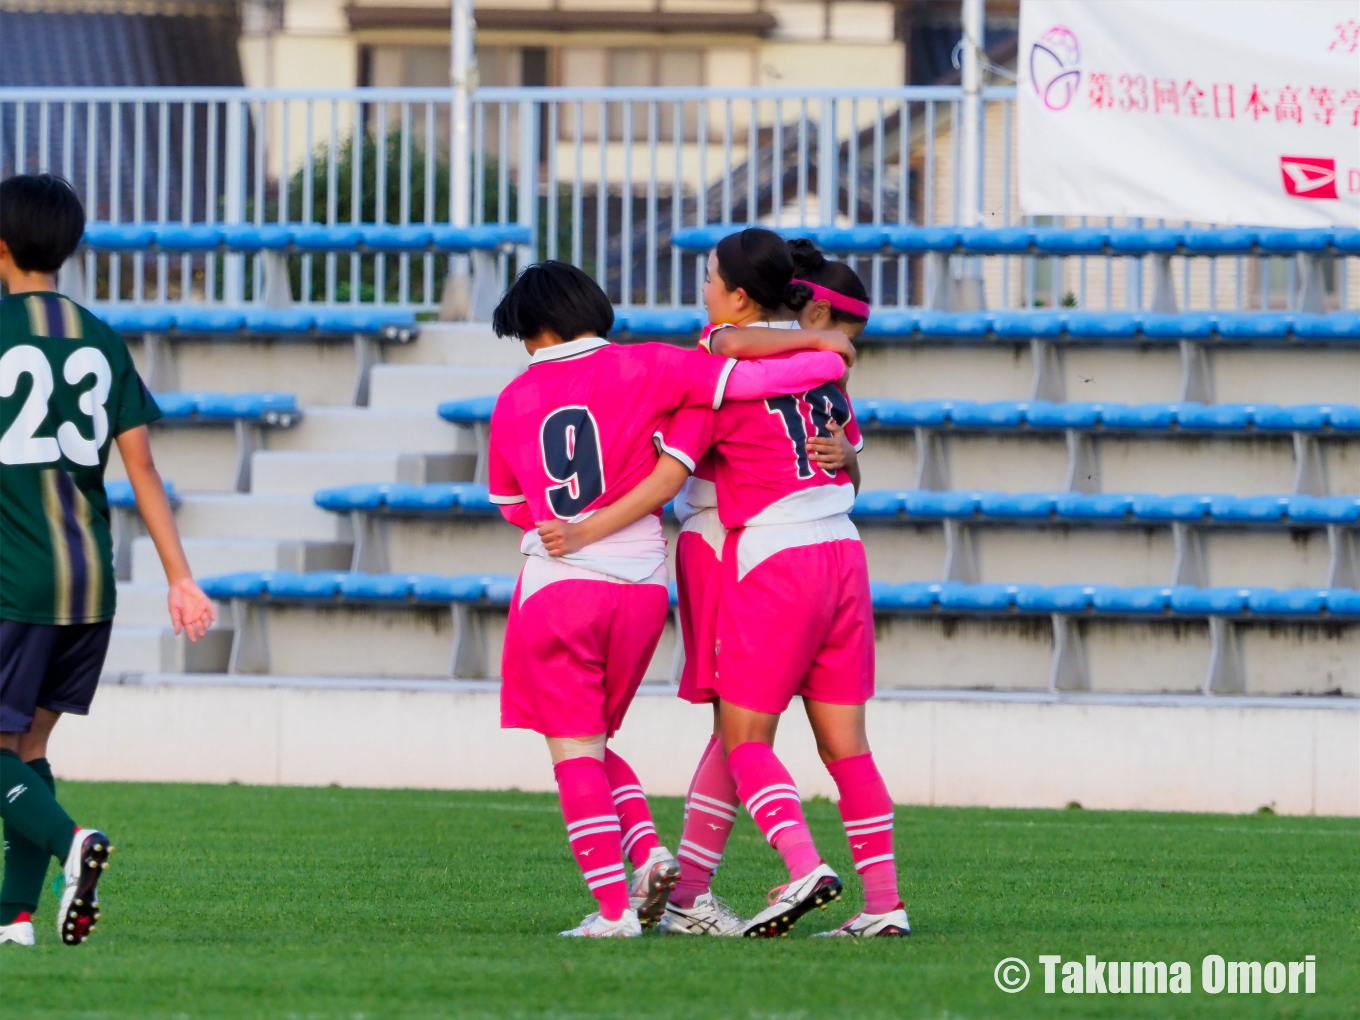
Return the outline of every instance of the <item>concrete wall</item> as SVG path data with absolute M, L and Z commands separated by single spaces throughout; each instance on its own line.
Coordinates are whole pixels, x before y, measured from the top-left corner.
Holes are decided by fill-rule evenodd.
M 1269 805 L 1279 813 L 1360 816 L 1360 704 L 1329 700 L 1021 695 L 919 692 L 874 700 L 869 709 L 870 739 L 895 802 L 911 804 L 1057 808 L 1076 801 L 1086 808 L 1250 812 Z M 90 717 L 66 719 L 54 734 L 51 756 L 61 777 L 70 779 L 552 790 L 552 770 L 540 738 L 526 731 L 500 731 L 496 684 L 395 681 L 149 677 L 135 684 L 104 684 Z M 646 789 L 657 794 L 683 795 L 711 727 L 710 712 L 674 699 L 670 687 L 646 687 L 614 745 L 635 767 Z M 804 796 L 834 795 L 834 788 L 816 756 L 807 725 L 796 705 L 782 723 L 779 748 Z

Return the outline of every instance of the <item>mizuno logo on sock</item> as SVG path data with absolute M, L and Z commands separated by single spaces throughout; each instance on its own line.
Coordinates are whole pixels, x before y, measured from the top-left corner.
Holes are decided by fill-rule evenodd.
M 852 844 L 853 849 L 858 849 L 862 848 L 868 844 L 863 843 L 858 844 Z
M 594 847 L 587 849 L 579 851 L 579 855 L 583 857 L 588 856 L 591 852 L 592 854 Z
M 6 792 L 6 800 L 12 805 L 27 789 L 26 785 L 22 784 L 18 784 Z

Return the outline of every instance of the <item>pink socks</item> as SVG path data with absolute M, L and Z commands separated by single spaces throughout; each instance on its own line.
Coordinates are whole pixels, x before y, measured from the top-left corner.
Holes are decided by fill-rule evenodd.
M 599 903 L 601 916 L 609 920 L 617 920 L 630 905 L 621 848 L 621 829 L 604 763 L 589 757 L 577 757 L 558 762 L 554 767 L 563 814 L 571 847 L 588 887 Z
M 737 746 L 727 756 L 727 766 L 735 783 L 737 792 L 757 826 L 784 860 L 793 881 L 813 871 L 821 862 L 803 815 L 800 797 L 791 777 L 769 745 L 753 741 Z
M 717 869 L 734 823 L 740 802 L 722 750 L 721 738 L 711 737 L 694 775 L 686 801 L 683 831 L 677 855 L 681 868 L 681 876 L 670 897 L 671 902 L 684 909 L 691 908 L 696 897 L 710 891 L 712 876 Z
M 864 885 L 866 913 L 877 914 L 889 912 L 900 905 L 893 849 L 893 806 L 883 780 L 870 753 L 830 762 L 827 767 L 840 793 L 839 807 L 855 865 Z
M 611 750 L 605 749 L 604 768 L 611 790 L 613 802 L 622 830 L 622 849 L 634 868 L 642 867 L 652 849 L 660 845 L 647 802 L 636 775 L 627 762 Z

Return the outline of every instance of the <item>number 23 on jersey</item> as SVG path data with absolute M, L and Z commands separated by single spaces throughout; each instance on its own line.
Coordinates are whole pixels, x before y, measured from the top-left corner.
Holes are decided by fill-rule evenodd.
M 12 348 L 0 358 L 0 399 L 13 397 L 17 391 L 21 378 L 26 375 L 31 379 L 31 387 L 16 417 L 0 438 L 0 464 L 15 465 L 56 463 L 63 456 L 82 467 L 99 465 L 101 450 L 109 436 L 109 421 L 106 408 L 112 383 L 112 371 L 104 354 L 95 347 L 79 347 L 66 358 L 61 371 L 63 383 L 73 389 L 80 389 L 92 375 L 94 383 L 78 395 L 77 407 L 89 421 L 84 427 L 93 432 L 93 439 L 87 439 L 76 421 L 63 421 L 57 427 L 55 437 L 37 435 L 49 413 L 49 403 L 57 386 L 52 367 L 43 351 L 35 346 L 24 344 Z

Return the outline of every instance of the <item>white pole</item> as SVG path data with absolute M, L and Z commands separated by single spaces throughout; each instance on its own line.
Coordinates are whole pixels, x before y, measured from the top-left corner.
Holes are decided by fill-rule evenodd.
M 961 81 L 963 94 L 959 130 L 961 134 L 959 177 L 961 222 L 965 226 L 975 226 L 981 222 L 980 201 L 981 176 L 980 172 L 981 84 L 980 54 L 982 49 L 984 25 L 984 0 L 962 0 L 961 10 L 962 30 Z M 965 259 L 957 296 L 958 307 L 965 309 L 981 309 L 984 305 L 980 260 L 975 258 Z
M 450 221 L 454 227 L 467 227 L 471 223 L 470 100 L 475 83 L 475 65 L 473 0 L 451 0 L 450 76 L 452 89 L 450 117 L 450 148 L 451 176 Z M 451 260 L 449 276 L 441 299 L 440 318 L 446 320 L 468 319 L 471 309 L 471 288 L 469 258 L 465 255 L 454 255 Z
M 963 95 L 961 114 L 961 155 L 960 178 L 962 223 L 970 227 L 980 222 L 979 188 L 980 184 L 980 102 L 981 80 L 979 54 L 982 46 L 984 0 L 962 0 L 962 32 L 961 75 Z
M 467 226 L 470 222 L 470 96 L 473 85 L 472 76 L 475 72 L 473 0 L 451 0 L 451 80 L 453 91 L 451 114 L 452 207 L 451 212 L 452 225 Z

